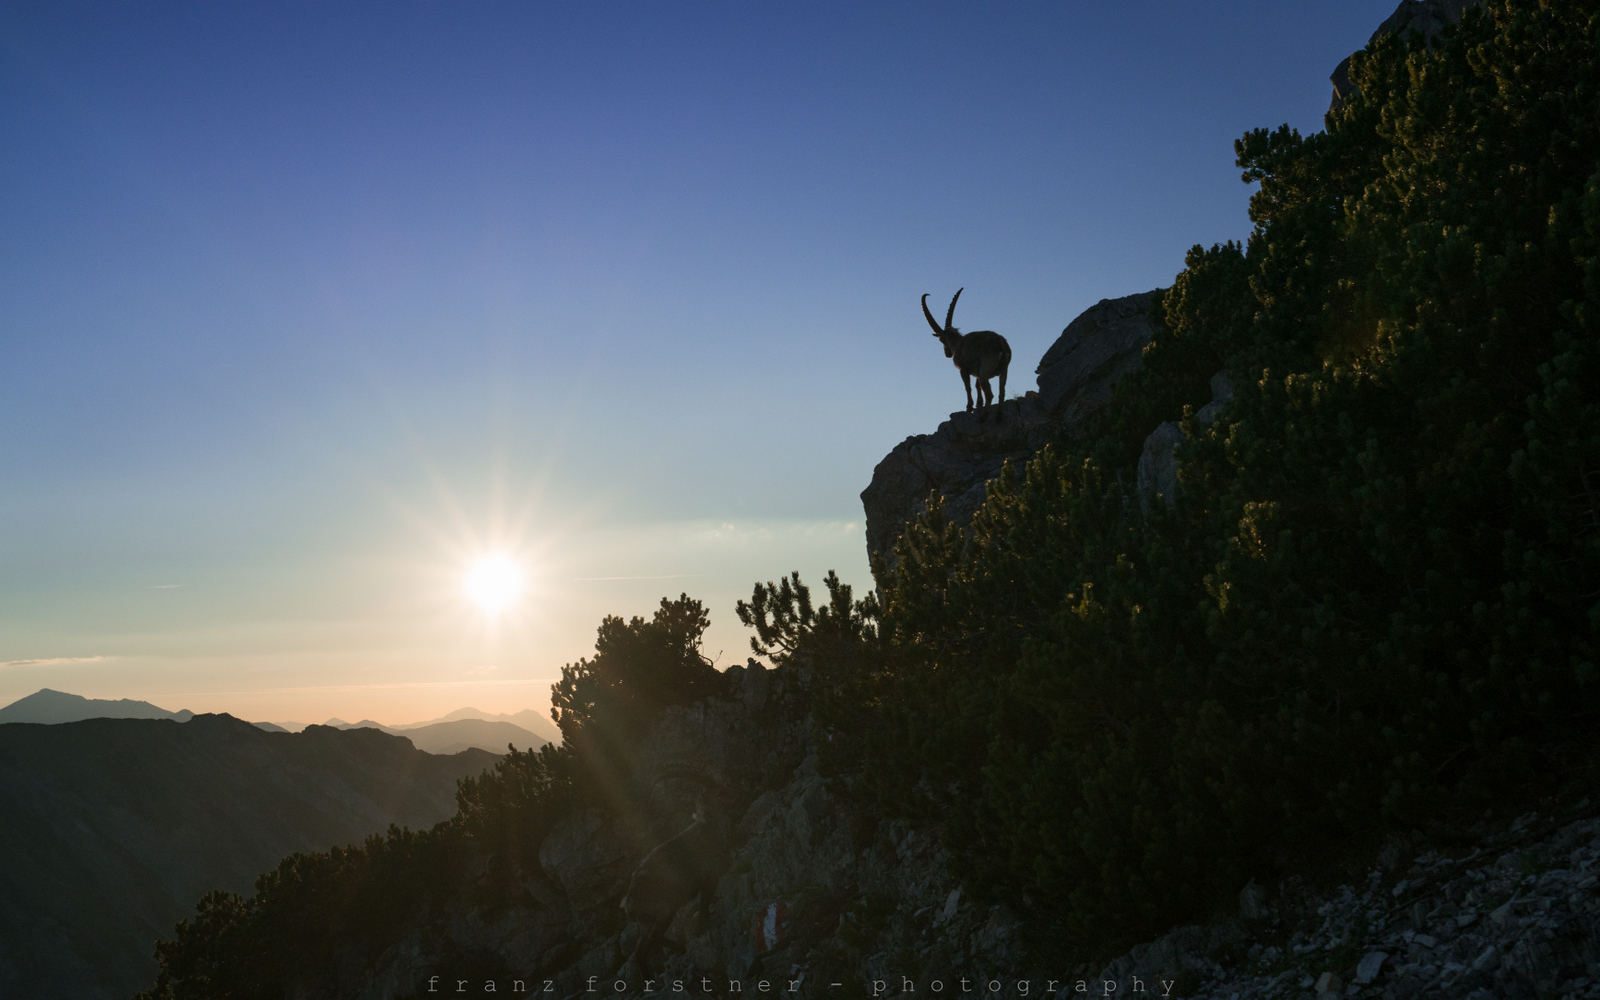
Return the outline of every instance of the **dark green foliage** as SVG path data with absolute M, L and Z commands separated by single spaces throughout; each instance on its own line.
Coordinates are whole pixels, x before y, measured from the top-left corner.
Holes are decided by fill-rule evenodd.
M 880 568 L 879 661 L 847 718 L 862 731 L 862 780 L 888 809 L 943 820 L 972 885 L 1021 907 L 1084 953 L 1107 952 L 1227 902 L 1250 875 L 1329 844 L 1356 842 L 1483 808 L 1591 755 L 1597 708 L 1594 661 L 1600 618 L 1600 296 L 1600 18 L 1582 2 L 1490 2 L 1434 46 L 1381 38 L 1351 66 L 1359 91 L 1317 136 L 1258 129 L 1236 145 L 1245 180 L 1257 182 L 1249 244 L 1196 249 L 1154 310 L 1160 325 L 1140 373 L 1125 380 L 1087 443 L 1067 443 L 1001 474 L 968 533 L 945 526 L 937 507 L 905 533 L 892 573 Z M 1130 488 L 1144 434 L 1172 418 L 1183 422 L 1179 506 L 1142 514 Z M 1202 427 L 1192 417 L 1217 369 L 1229 372 L 1237 394 L 1218 420 Z
M 458 823 L 447 821 L 424 833 L 391 827 L 387 834 L 370 836 L 364 844 L 315 854 L 294 854 L 257 879 L 255 895 L 248 899 L 226 892 L 212 892 L 199 901 L 196 917 L 178 923 L 175 939 L 156 945 L 161 970 L 155 987 L 139 995 L 141 1000 L 279 1000 L 298 976 L 335 967 L 339 958 L 374 959 L 397 935 L 402 924 L 448 898 L 468 872 L 473 855 Z
M 818 610 L 813 609 L 809 589 L 801 581 L 797 571 L 777 583 L 755 584 L 750 604 L 736 602 L 736 613 L 741 623 L 755 630 L 756 635 L 750 639 L 752 651 L 781 663 L 789 662 L 803 644 L 814 655 L 824 646 L 839 646 L 846 650 L 862 642 L 872 643 L 876 634 L 871 621 L 877 616 L 877 599 L 870 593 L 864 601 L 853 601 L 851 587 L 841 582 L 831 569 L 824 580 L 830 596 L 828 605 Z
M 664 598 L 651 620 L 607 616 L 599 627 L 594 657 L 563 666 L 561 679 L 552 689 L 552 714 L 583 775 L 578 784 L 587 800 L 619 814 L 629 810 L 627 764 L 633 745 L 659 711 L 669 705 L 686 704 L 718 691 L 722 677 L 699 649 L 710 618 L 701 603 L 682 594 L 675 602 Z
M 460 780 L 457 791 L 458 820 L 468 835 L 501 867 L 503 876 L 513 881 L 539 871 L 537 856 L 540 843 L 555 821 L 567 813 L 578 799 L 573 777 L 572 755 L 566 745 L 545 744 L 536 750 L 519 751 L 508 745 L 508 754 L 495 764 L 494 771 Z
M 652 621 L 609 617 L 600 625 L 595 656 L 565 668 L 552 696 L 565 742 L 520 752 L 513 747 L 491 770 L 459 782 L 457 816 L 423 833 L 393 828 L 359 846 L 292 856 L 258 879 L 252 898 L 214 891 L 201 900 L 195 918 L 179 923 L 174 940 L 159 942 L 160 979 L 142 1000 L 282 998 L 298 977 L 325 978 L 351 963 L 371 962 L 403 933 L 408 923 L 437 916 L 447 900 L 491 908 L 513 901 L 526 902 L 526 881 L 543 877 L 537 861 L 538 847 L 554 823 L 582 802 L 625 807 L 621 777 L 625 752 L 660 708 L 702 697 L 717 689 L 719 676 L 698 650 L 708 618 L 700 603 L 683 596 L 675 601 L 663 600 Z
M 578 745 L 586 737 L 610 743 L 629 744 L 663 706 L 691 702 L 715 691 L 719 674 L 700 651 L 702 633 L 709 625 L 709 617 L 700 602 L 683 595 L 674 602 L 665 598 L 649 622 L 637 616 L 627 621 L 617 616 L 607 616 L 599 627 L 595 656 L 562 667 L 562 678 L 553 688 L 553 715 L 567 745 Z
M 814 611 L 809 590 L 796 571 L 776 583 L 755 584 L 750 604 L 738 601 L 735 610 L 741 623 L 757 632 L 751 640 L 752 651 L 779 664 L 799 667 L 807 678 L 814 718 L 823 722 L 816 741 L 824 774 L 852 767 L 860 761 L 868 735 L 880 729 L 874 690 L 883 685 L 883 657 L 874 623 L 880 609 L 876 595 L 870 593 L 861 602 L 853 599 L 853 590 L 830 570 L 824 580 L 830 597 L 826 606 Z

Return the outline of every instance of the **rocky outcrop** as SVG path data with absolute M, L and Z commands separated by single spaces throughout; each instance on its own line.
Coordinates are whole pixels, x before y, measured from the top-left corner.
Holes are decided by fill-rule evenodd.
M 1051 440 L 1079 432 L 1087 419 L 1109 402 L 1116 380 L 1140 366 L 1143 348 L 1154 331 L 1148 316 L 1153 291 L 1099 302 L 1070 323 L 1037 366 L 1038 390 L 1002 403 L 1001 420 L 983 423 L 970 413 L 954 413 L 931 434 L 913 435 L 896 446 L 875 468 L 871 482 L 863 492 L 868 550 L 891 560 L 893 546 L 908 521 L 926 510 L 930 494 L 942 496 L 947 519 L 965 526 L 986 497 L 986 485 L 1008 461 L 1025 459 Z M 1479 0 L 1404 0 L 1372 35 L 1419 33 L 1430 40 Z M 1175 495 L 1176 463 L 1171 453 L 1181 436 L 1174 422 L 1156 428 L 1140 464 L 1141 494 L 1162 493 L 1170 505 Z M 1333 72 L 1333 109 L 1339 108 L 1352 91 L 1348 57 Z
M 1146 509 L 1153 498 L 1160 497 L 1169 508 L 1175 505 L 1178 489 L 1176 448 L 1185 440 L 1179 422 L 1167 421 L 1159 425 L 1146 439 L 1137 467 L 1137 489 L 1142 506 Z M 1194 414 L 1200 424 L 1209 424 L 1233 396 L 1231 381 L 1225 372 L 1219 372 L 1209 381 L 1213 399 Z
M 1007 460 L 1024 460 L 1053 439 L 1077 433 L 1086 419 L 1109 403 L 1115 380 L 1140 366 L 1143 348 L 1154 331 L 1148 315 L 1154 291 L 1100 301 L 1069 324 L 1037 365 L 1038 390 L 1002 403 L 1000 420 L 979 421 L 975 413 L 955 412 L 931 434 L 909 436 L 876 466 L 871 482 L 862 494 L 869 550 L 888 556 L 905 523 L 926 510 L 930 493 L 943 497 L 946 516 L 956 523 L 965 525 L 986 497 L 986 483 L 997 475 Z
M 1399 6 L 1370 36 L 1368 44 L 1387 34 L 1408 35 L 1414 31 L 1430 42 L 1447 25 L 1457 23 L 1466 9 L 1476 4 L 1480 0 L 1402 0 Z M 1334 87 L 1330 111 L 1338 110 L 1355 90 L 1348 74 L 1352 57 L 1345 57 L 1329 77 Z
M 1154 331 L 1148 315 L 1155 291 L 1102 300 L 1070 322 L 1036 367 L 1040 408 L 1065 428 L 1073 428 L 1110 402 L 1112 387 L 1121 376 L 1140 367 L 1142 350 Z

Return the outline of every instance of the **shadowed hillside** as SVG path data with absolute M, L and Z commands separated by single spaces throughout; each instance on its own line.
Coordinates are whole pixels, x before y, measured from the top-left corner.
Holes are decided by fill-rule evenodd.
M 215 887 L 248 890 L 258 874 L 292 853 L 359 841 L 394 824 L 425 828 L 453 814 L 456 779 L 484 770 L 495 758 L 480 749 L 441 757 L 415 750 L 405 739 L 370 730 L 340 731 L 316 725 L 299 734 L 271 733 L 226 715 L 200 715 L 186 723 L 148 719 L 97 719 L 54 725 L 0 724 L 0 884 L 0 996 L 25 996 L 48 982 L 55 996 L 126 997 L 154 977 L 153 943 L 192 907 L 194 898 Z

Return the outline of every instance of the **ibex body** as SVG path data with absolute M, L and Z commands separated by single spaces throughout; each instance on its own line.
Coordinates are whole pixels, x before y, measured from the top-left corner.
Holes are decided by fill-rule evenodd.
M 681 832 L 652 849 L 642 860 L 633 873 L 622 906 L 628 919 L 639 924 L 639 938 L 635 952 L 643 963 L 648 950 L 657 941 L 681 908 L 696 897 L 709 898 L 728 862 L 728 848 L 726 838 L 718 823 L 710 819 L 703 806 L 696 811 L 694 821 Z
M 979 420 L 983 420 L 994 397 L 989 380 L 998 375 L 1003 416 L 1006 377 L 1012 351 L 1004 337 L 993 331 L 980 331 L 964 334 L 952 326 L 953 314 L 962 289 L 958 289 L 950 304 L 944 324 L 940 327 L 927 305 L 927 293 L 922 296 L 922 310 L 935 335 L 943 344 L 946 356 L 952 359 L 962 377 L 967 396 L 966 412 L 974 410 L 972 380 L 976 378 L 978 385 Z

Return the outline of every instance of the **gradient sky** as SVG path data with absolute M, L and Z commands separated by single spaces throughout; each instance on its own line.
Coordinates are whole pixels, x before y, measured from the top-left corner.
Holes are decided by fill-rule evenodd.
M 827 569 L 868 586 L 860 495 L 882 455 L 965 404 L 959 377 L 926 330 L 917 302 L 965 287 L 957 325 L 1000 330 L 1015 348 L 1011 390 L 1032 389 L 1034 364 L 1068 321 L 1097 300 L 1169 284 L 1189 246 L 1245 237 L 1249 221 L 1231 142 L 1253 126 L 1321 129 L 1331 70 L 1393 10 L 1394 0 L 1200 3 L 77 3 L 0 1 L 0 705 L 44 687 L 258 719 L 416 721 L 468 705 L 495 712 L 545 707 L 560 666 L 588 653 L 602 615 L 649 615 L 661 596 L 688 591 L 712 611 L 706 651 L 726 667 L 747 651 L 732 605 L 752 584 L 797 569 L 816 586 Z M 525 601 L 493 620 L 462 599 L 465 566 L 487 551 L 511 551 L 532 574 Z

